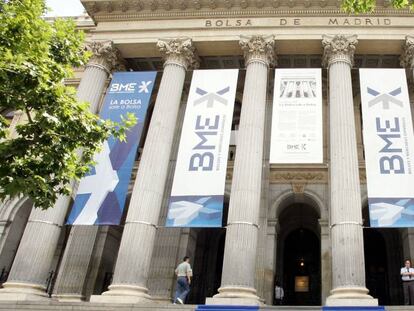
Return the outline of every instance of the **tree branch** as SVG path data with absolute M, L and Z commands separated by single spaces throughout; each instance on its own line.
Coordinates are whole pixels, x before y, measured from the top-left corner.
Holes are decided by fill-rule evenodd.
M 30 123 L 33 123 L 33 119 L 31 117 L 29 109 L 26 107 L 25 108 L 25 112 L 27 116 Z

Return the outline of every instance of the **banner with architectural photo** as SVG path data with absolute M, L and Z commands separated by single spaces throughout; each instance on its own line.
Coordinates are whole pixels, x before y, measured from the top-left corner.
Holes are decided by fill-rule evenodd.
M 414 177 L 413 170 L 414 142 L 413 129 L 405 69 L 359 69 L 360 78 L 361 96 L 363 119 L 363 132 L 365 155 L 370 224 L 373 227 L 414 227 Z
M 323 139 L 322 116 L 322 92 L 321 69 L 315 68 L 313 69 L 276 69 L 274 89 L 271 140 L 270 163 L 323 163 Z
M 77 225 L 119 225 L 124 207 L 129 183 L 138 145 L 140 140 L 146 113 L 154 84 L 156 72 L 118 72 L 113 74 L 113 78 L 107 92 L 100 115 L 101 119 L 109 119 L 117 122 L 121 122 L 121 116 L 125 116 L 127 112 L 134 113 L 138 120 L 137 124 L 128 130 L 126 143 L 111 137 L 103 144 L 102 151 L 94 156 L 96 164 L 87 175 L 82 178 L 79 184 L 73 207 L 66 224 Z
M 182 130 L 168 212 L 166 227 L 221 227 L 224 201 L 224 192 L 227 168 L 227 161 L 238 74 L 238 70 L 194 70 Z

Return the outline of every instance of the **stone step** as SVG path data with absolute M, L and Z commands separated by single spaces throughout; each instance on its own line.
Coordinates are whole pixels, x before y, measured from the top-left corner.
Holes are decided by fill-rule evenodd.
M 198 305 L 196 309 L 196 311 L 257 311 L 259 310 L 259 306 L 247 306 L 227 305 Z
M 83 302 L 57 302 L 53 301 L 47 302 L 36 302 L 30 301 L 14 302 L 0 301 L 0 311 L 10 310 L 11 311 L 25 311 L 29 310 L 42 311 L 110 311 L 179 311 L 183 310 L 190 311 L 195 311 L 197 305 L 173 305 L 175 304 L 161 305 L 154 304 L 148 305 L 120 304 L 106 304 Z
M 4 311 L 8 310 L 13 311 L 25 311 L 29 310 L 40 311 L 182 311 L 194 311 L 198 310 L 203 311 L 219 311 L 205 308 L 197 309 L 197 307 L 204 307 L 206 306 L 188 305 L 158 304 L 141 305 L 133 304 L 106 304 L 83 302 L 68 302 L 46 301 L 21 301 L 17 302 L 7 301 L 0 301 L 0 311 Z M 263 306 L 258 310 L 263 311 L 321 311 L 323 307 L 319 306 Z M 414 311 L 414 306 L 386 306 L 385 311 Z M 231 308 L 223 310 L 234 311 L 240 311 L 229 306 Z M 242 311 L 249 311 L 246 308 Z

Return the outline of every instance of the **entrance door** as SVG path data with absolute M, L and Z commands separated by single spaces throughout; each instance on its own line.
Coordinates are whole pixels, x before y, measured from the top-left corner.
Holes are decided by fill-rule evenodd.
M 320 230 L 318 219 L 320 217 L 316 208 L 308 204 L 300 203 L 294 203 L 283 208 L 279 216 L 280 233 L 278 235 L 278 242 L 276 276 L 276 282 L 281 283 L 285 293 L 283 304 L 288 305 L 321 305 L 321 254 L 320 238 L 318 234 Z
M 313 232 L 307 229 L 300 228 L 295 230 L 287 236 L 285 241 L 284 256 L 284 266 L 283 281 L 285 293 L 285 305 L 321 305 L 321 299 L 320 254 L 320 245 L 319 240 Z

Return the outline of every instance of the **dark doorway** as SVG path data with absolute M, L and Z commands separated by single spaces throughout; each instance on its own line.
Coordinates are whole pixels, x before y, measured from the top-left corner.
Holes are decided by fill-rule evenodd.
M 225 230 L 221 228 L 198 229 L 196 248 L 193 267 L 193 279 L 190 293 L 187 299 L 187 303 L 192 304 L 204 304 L 207 297 L 211 297 L 217 294 L 221 281 L 223 257 L 224 256 Z
M 289 305 L 321 305 L 320 250 L 320 242 L 317 236 L 310 230 L 304 228 L 300 228 L 293 231 L 286 237 L 284 245 L 284 261 L 283 284 L 285 291 L 285 300 L 284 304 Z
M 400 269 L 403 264 L 403 249 L 400 230 L 395 228 L 369 228 L 369 222 L 368 205 L 363 210 L 364 228 L 363 232 L 364 238 L 365 275 L 366 281 L 366 286 L 371 296 L 378 299 L 379 305 L 399 305 L 403 304 L 403 298 L 402 287 L 400 277 Z
M 221 284 L 222 268 L 224 256 L 225 240 L 226 232 L 224 227 L 226 227 L 228 215 L 228 201 L 225 201 L 223 211 L 222 228 L 206 228 L 192 229 L 197 231 L 196 247 L 194 255 L 193 270 L 193 278 L 190 292 L 186 300 L 187 303 L 192 304 L 205 304 L 206 297 L 211 297 L 218 293 L 218 289 Z
M 364 229 L 364 244 L 365 264 L 366 286 L 368 289 L 370 295 L 378 299 L 380 305 L 389 305 L 389 296 L 388 285 L 389 283 L 387 273 L 387 266 L 385 242 L 380 232 L 374 229 Z

